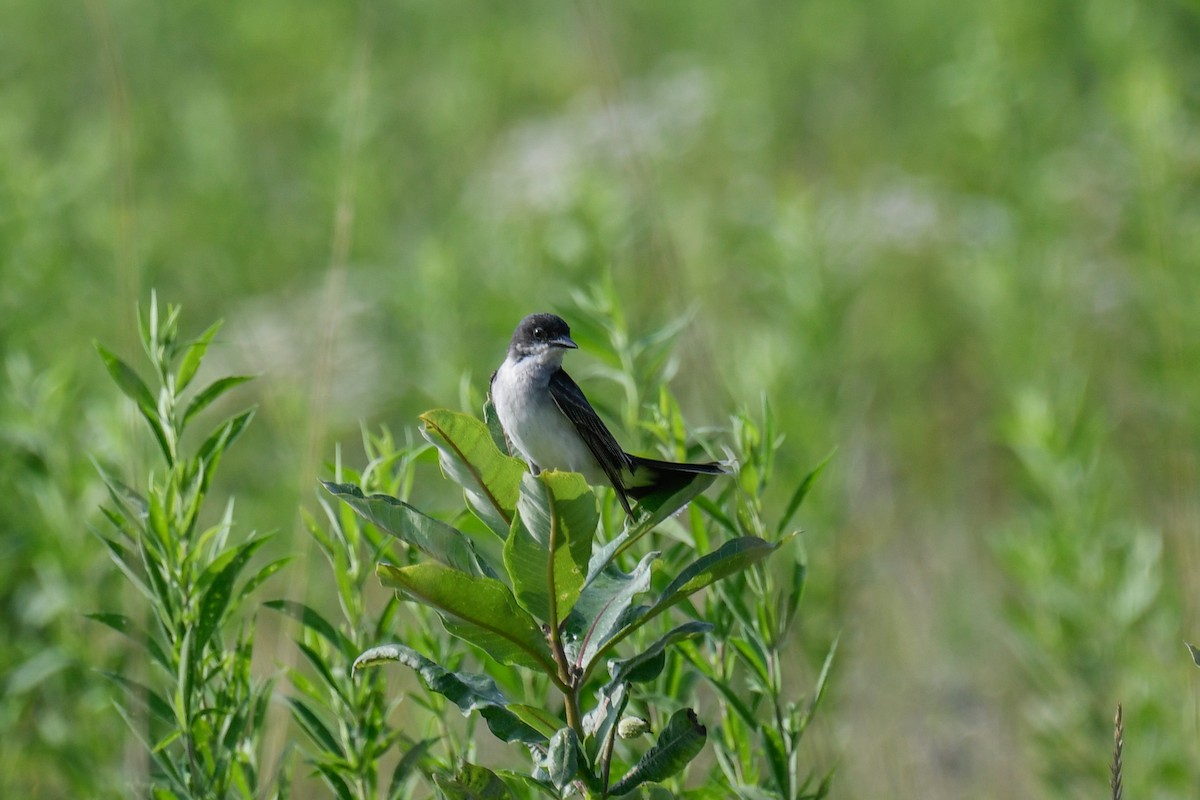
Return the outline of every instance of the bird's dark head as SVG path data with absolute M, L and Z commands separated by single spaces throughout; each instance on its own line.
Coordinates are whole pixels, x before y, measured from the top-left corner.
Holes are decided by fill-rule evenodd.
M 574 349 L 579 346 L 571 339 L 569 325 L 561 318 L 551 313 L 537 313 L 525 317 L 515 329 L 509 348 L 509 354 L 515 361 L 530 357 L 537 357 L 553 354 L 552 358 L 561 359 L 562 351 L 566 349 Z

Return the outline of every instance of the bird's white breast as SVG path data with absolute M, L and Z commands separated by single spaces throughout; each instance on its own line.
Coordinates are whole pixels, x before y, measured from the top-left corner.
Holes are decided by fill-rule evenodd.
M 500 422 L 511 442 L 529 462 L 544 470 L 555 469 L 582 473 L 590 483 L 608 483 L 603 472 L 571 422 L 561 412 L 550 393 L 549 378 L 557 365 L 549 366 L 532 357 L 514 362 L 510 357 L 498 370 L 492 385 L 492 398 Z

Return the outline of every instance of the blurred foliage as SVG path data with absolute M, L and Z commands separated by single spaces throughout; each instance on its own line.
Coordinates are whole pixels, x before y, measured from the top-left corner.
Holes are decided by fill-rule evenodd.
M 571 311 L 570 294 L 608 273 L 631 336 L 692 311 L 669 371 L 689 422 L 713 425 L 769 396 L 787 438 L 775 469 L 788 486 L 836 445 L 840 452 L 797 522 L 811 528 L 810 612 L 796 638 L 812 657 L 843 627 L 840 678 L 814 734 L 850 796 L 1060 794 L 1065 769 L 1074 794 L 1103 793 L 1108 737 L 1096 728 L 1120 699 L 1126 702 L 1124 784 L 1129 793 L 1168 797 L 1200 782 L 1194 758 L 1164 787 L 1153 770 L 1196 744 L 1200 722 L 1194 676 L 1176 648 L 1197 635 L 1199 447 L 1200 139 L 1197 134 L 1200 16 L 1192 3 L 916 2 L 467 4 L 462 2 L 204 4 L 93 0 L 77 5 L 15 0 L 0 27 L 0 490 L 0 693 L 0 795 L 118 795 L 128 765 L 94 665 L 112 668 L 118 650 L 78 614 L 115 589 L 102 553 L 85 545 L 101 494 L 87 455 L 133 470 L 149 451 L 108 391 L 87 342 L 98 337 L 120 353 L 137 347 L 128 312 L 152 287 L 199 319 L 230 319 L 205 364 L 213 374 L 254 373 L 260 417 L 218 475 L 215 494 L 238 487 L 240 525 L 286 533 L 296 551 L 309 546 L 296 516 L 333 441 L 355 442 L 360 419 L 401 429 L 421 410 L 479 394 L 517 319 L 531 310 Z M 1062 700 L 1059 687 L 1021 668 L 1033 646 L 1061 677 L 1086 658 L 1090 675 L 1072 690 L 1128 695 Z M 1109 619 L 1129 554 L 1154 588 L 1144 614 Z M 1049 445 L 1016 447 L 1033 403 L 1044 405 Z M 599 364 L 575 376 L 612 409 L 622 398 Z M 1068 757 L 1043 738 L 1048 708 L 1074 737 Z M 1040 575 L 1066 597 L 1051 605 L 1021 594 Z M 1070 607 L 1069 637 L 1046 636 Z M 1154 714 L 1137 716 L 1133 695 L 1154 699 Z

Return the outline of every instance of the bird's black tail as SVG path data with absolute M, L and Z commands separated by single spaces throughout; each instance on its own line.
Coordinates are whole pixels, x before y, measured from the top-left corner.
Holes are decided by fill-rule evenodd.
M 631 474 L 624 488 L 624 493 L 636 500 L 666 490 L 672 491 L 681 489 L 695 479 L 696 475 L 719 475 L 728 472 L 718 462 L 700 463 L 682 463 L 670 462 L 629 455 L 631 466 Z

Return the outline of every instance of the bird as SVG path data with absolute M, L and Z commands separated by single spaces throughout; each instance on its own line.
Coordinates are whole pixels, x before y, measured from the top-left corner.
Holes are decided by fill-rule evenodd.
M 610 485 L 628 516 L 635 517 L 631 503 L 663 489 L 684 487 L 698 475 L 718 475 L 727 472 L 719 463 L 678 463 L 646 458 L 625 452 L 571 377 L 561 366 L 566 350 L 578 349 L 566 320 L 552 313 L 534 313 L 523 318 L 513 333 L 504 361 L 491 377 L 490 390 L 493 407 L 508 440 L 529 465 L 534 474 L 551 469 L 581 473 L 590 485 Z

